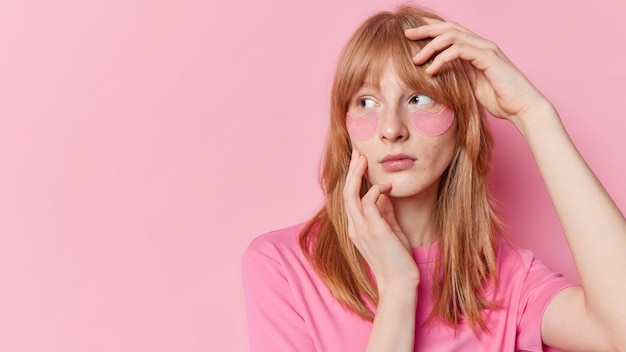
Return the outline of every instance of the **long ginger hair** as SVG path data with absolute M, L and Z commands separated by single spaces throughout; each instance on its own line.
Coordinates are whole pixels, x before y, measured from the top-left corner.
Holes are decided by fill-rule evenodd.
M 429 76 L 413 64 L 412 58 L 428 41 L 412 41 L 405 38 L 404 30 L 426 24 L 424 17 L 441 19 L 435 14 L 405 5 L 394 12 L 381 12 L 371 17 L 359 27 L 344 48 L 339 60 L 331 94 L 330 125 L 321 168 L 321 184 L 326 197 L 324 207 L 307 223 L 300 236 L 300 245 L 317 272 L 339 302 L 366 320 L 373 320 L 374 315 L 367 304 L 377 305 L 378 293 L 365 261 L 348 236 L 347 216 L 342 195 L 351 154 L 351 145 L 345 122 L 348 102 L 365 81 L 377 84 L 387 64 L 392 65 L 400 79 L 409 87 L 426 94 L 455 111 L 457 130 L 455 150 L 452 161 L 442 175 L 433 214 L 439 242 L 439 259 L 436 264 L 433 286 L 433 310 L 430 317 L 437 318 L 454 327 L 465 319 L 476 334 L 478 328 L 488 330 L 481 312 L 494 304 L 485 297 L 485 288 L 489 285 L 497 285 L 496 248 L 499 223 L 494 213 L 487 188 L 487 184 L 493 141 L 482 106 L 476 100 L 469 80 L 459 60 L 444 65 L 437 75 Z M 364 193 L 369 185 L 364 178 Z

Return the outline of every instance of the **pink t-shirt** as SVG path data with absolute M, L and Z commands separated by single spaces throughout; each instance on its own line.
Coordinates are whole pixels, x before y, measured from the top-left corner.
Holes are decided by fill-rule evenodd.
M 348 352 L 365 350 L 372 324 L 341 306 L 318 276 L 301 251 L 298 240 L 303 224 L 266 234 L 254 240 L 244 254 L 242 260 L 242 274 L 247 312 L 251 351 L 329 351 Z M 502 308 L 492 310 L 487 313 L 488 334 L 483 333 L 478 340 L 467 324 L 461 324 L 456 330 L 438 321 L 425 325 L 425 321 L 432 309 L 432 281 L 437 244 L 412 249 L 420 271 L 420 284 L 418 290 L 418 304 L 416 316 L 415 351 L 543 351 L 540 329 L 542 315 L 550 299 L 562 289 L 572 285 L 570 281 L 553 272 L 529 252 L 512 248 L 502 240 L 498 255 L 498 267 L 500 278 L 499 290 L 492 297 L 502 301 Z

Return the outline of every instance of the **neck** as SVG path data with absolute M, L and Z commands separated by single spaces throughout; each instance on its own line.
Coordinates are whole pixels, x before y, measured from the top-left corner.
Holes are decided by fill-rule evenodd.
M 435 231 L 435 224 L 433 218 L 433 211 L 437 196 L 439 185 L 435 184 L 419 194 L 409 198 L 391 198 L 394 209 L 395 216 L 399 226 L 407 237 L 412 248 L 433 244 L 438 239 L 438 235 Z

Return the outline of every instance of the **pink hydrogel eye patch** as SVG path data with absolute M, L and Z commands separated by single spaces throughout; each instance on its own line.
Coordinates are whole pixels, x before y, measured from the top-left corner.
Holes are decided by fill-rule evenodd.
M 375 136 L 378 128 L 379 118 L 379 114 L 376 112 L 371 112 L 367 115 L 363 117 L 356 117 L 348 112 L 346 115 L 346 125 L 349 135 L 355 140 L 366 140 L 371 138 Z
M 411 115 L 411 119 L 415 128 L 421 133 L 427 136 L 438 136 L 446 132 L 452 124 L 454 120 L 454 111 L 445 106 L 442 110 L 437 113 L 431 113 L 423 111 L 416 111 Z

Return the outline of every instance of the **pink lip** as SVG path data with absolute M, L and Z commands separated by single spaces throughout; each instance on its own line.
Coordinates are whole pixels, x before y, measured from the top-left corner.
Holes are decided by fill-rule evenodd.
M 393 155 L 388 155 L 381 160 L 379 160 L 385 170 L 390 172 L 393 171 L 398 171 L 405 170 L 412 167 L 414 162 L 416 159 L 410 156 L 403 154 L 397 154 Z

